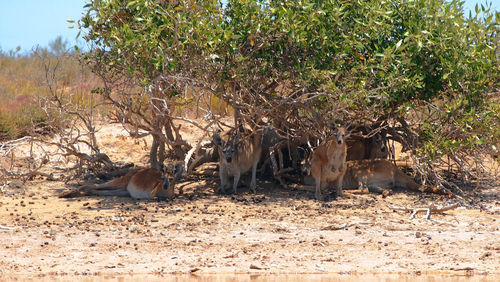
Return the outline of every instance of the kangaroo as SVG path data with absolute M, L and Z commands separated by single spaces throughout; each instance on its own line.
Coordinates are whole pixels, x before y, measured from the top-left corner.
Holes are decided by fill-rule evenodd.
M 379 132 L 372 136 L 368 138 L 360 137 L 354 137 L 347 141 L 347 155 L 346 160 L 354 160 L 373 159 L 378 158 L 387 159 L 388 155 L 387 141 L 385 133 Z
M 404 173 L 390 161 L 385 159 L 369 159 L 365 160 L 346 161 L 345 166 L 346 167 L 342 185 L 343 185 L 343 189 L 357 189 L 359 188 L 363 190 L 367 189 L 371 192 L 376 192 L 385 195 L 389 193 L 386 189 L 388 188 L 399 187 L 420 192 L 426 192 L 451 196 L 451 192 L 432 186 L 424 186 L 416 183 L 411 177 Z M 313 185 L 314 179 L 307 175 L 304 179 L 304 184 L 309 185 Z
M 260 132 L 253 132 L 250 136 L 246 136 L 243 140 L 240 140 L 240 133 L 238 129 L 225 132 L 222 136 L 217 132 L 213 134 L 213 143 L 218 147 L 219 157 L 220 193 L 225 193 L 225 187 L 227 183 L 228 176 L 233 176 L 233 193 L 237 193 L 237 186 L 241 175 L 252 169 L 252 176 L 250 186 L 253 192 L 256 193 L 256 170 L 262 151 L 262 136 Z M 233 134 L 235 130 L 237 134 Z
M 415 191 L 442 194 L 450 196 L 450 193 L 433 186 L 425 186 L 418 184 L 409 176 L 403 172 L 389 160 L 383 159 L 373 159 L 369 160 L 363 160 L 347 161 L 346 164 L 347 168 L 344 177 L 343 188 L 348 189 L 356 189 L 354 188 L 368 189 L 369 191 L 387 194 L 386 188 L 400 187 Z
M 129 196 L 135 199 L 152 199 L 156 197 L 173 199 L 174 195 L 174 187 L 177 180 L 184 172 L 184 163 L 178 162 L 173 169 L 173 180 L 170 182 L 163 172 L 155 168 L 133 168 L 123 176 L 101 184 L 93 185 L 85 185 L 81 186 L 75 191 L 70 191 L 62 194 L 59 198 L 69 198 L 87 195 L 112 196 Z
M 311 162 L 311 168 L 310 172 L 315 181 L 316 188 L 315 193 L 316 200 L 321 200 L 321 189 L 325 187 L 327 183 L 336 180 L 337 196 L 342 196 L 342 184 L 345 171 L 345 166 L 347 147 L 345 142 L 346 134 L 346 129 L 343 127 L 337 127 L 333 136 L 320 144 L 312 153 Z

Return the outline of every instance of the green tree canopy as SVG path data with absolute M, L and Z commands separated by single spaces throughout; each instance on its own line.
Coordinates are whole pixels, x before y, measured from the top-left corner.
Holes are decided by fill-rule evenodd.
M 350 121 L 358 123 L 387 121 L 392 138 L 413 147 L 429 172 L 443 156 L 449 156 L 459 163 L 465 161 L 472 152 L 492 152 L 498 147 L 499 129 L 498 84 L 499 80 L 499 13 L 487 7 L 478 8 L 475 16 L 464 16 L 463 1 L 425 0 L 406 1 L 318 0 L 281 1 L 247 0 L 225 2 L 186 0 L 159 1 L 147 0 L 92 0 L 86 6 L 88 12 L 79 23 L 85 39 L 94 46 L 86 56 L 103 77 L 110 78 L 118 73 L 135 81 L 137 86 L 155 85 L 160 77 L 169 79 L 172 91 L 163 91 L 163 95 L 176 96 L 183 85 L 193 84 L 222 98 L 240 112 L 243 121 L 254 122 L 255 116 L 267 116 L 283 132 L 292 135 L 321 130 L 326 124 Z

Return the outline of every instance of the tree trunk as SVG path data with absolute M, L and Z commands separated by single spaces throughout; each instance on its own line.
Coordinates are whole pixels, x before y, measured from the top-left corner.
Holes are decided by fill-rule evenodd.
M 176 143 L 176 139 L 173 132 L 173 124 L 171 120 L 169 120 L 165 125 L 165 133 L 167 138 L 172 145 L 172 149 L 174 150 L 174 154 L 178 159 L 183 160 L 185 156 L 186 152 L 185 151 L 180 144 L 178 145 L 174 143 Z

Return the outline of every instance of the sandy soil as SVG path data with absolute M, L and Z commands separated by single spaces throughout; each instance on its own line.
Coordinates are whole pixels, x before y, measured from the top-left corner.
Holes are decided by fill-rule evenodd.
M 240 188 L 237 195 L 220 195 L 213 193 L 219 178 L 213 173 L 206 175 L 196 175 L 181 183 L 184 193 L 171 201 L 141 201 L 116 197 L 85 197 L 73 199 L 58 199 L 59 193 L 74 186 L 75 182 L 51 181 L 41 178 L 23 184 L 15 181 L 5 181 L 0 197 L 0 277 L 38 277 L 42 275 L 83 275 L 195 273 L 201 275 L 209 273 L 273 273 L 284 274 L 307 273 L 364 274 L 399 273 L 406 274 L 485 275 L 493 280 L 500 277 L 500 187 L 478 190 L 474 202 L 466 204 L 462 201 L 459 208 L 434 215 L 427 221 L 422 213 L 410 220 L 408 212 L 392 211 L 387 205 L 419 207 L 432 203 L 447 204 L 457 202 L 435 195 L 398 191 L 386 198 L 375 194 L 358 195 L 324 202 L 316 202 L 312 191 L 297 189 L 285 189 L 265 180 L 258 181 L 257 194 L 252 194 L 247 187 Z M 147 151 L 144 143 L 125 138 L 125 132 L 115 125 L 106 125 L 101 132 L 102 146 L 113 160 L 145 163 Z M 60 178 L 65 173 L 57 168 L 70 165 L 62 159 L 55 159 L 50 169 Z M 195 127 L 185 126 L 184 130 L 196 138 Z

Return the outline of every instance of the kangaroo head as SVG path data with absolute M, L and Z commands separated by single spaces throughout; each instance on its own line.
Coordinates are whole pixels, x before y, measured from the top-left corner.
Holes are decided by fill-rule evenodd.
M 168 177 L 165 177 L 163 174 L 162 179 L 162 186 L 163 190 L 168 190 L 170 185 L 170 183 Z
M 177 161 L 177 162 L 173 164 L 171 163 L 166 166 L 164 164 L 161 171 L 162 172 L 164 176 L 166 174 L 171 176 L 173 177 L 171 178 L 176 180 L 182 177 L 186 177 L 185 164 L 183 161 Z
M 385 134 L 381 133 L 377 133 L 373 138 L 374 138 L 375 144 L 378 149 L 382 152 L 386 152 L 386 138 Z
M 336 127 L 335 131 L 334 132 L 334 138 L 339 145 L 343 144 L 346 138 L 346 128 L 344 127 Z
M 222 138 L 218 133 L 214 134 L 213 139 L 214 144 L 218 147 L 220 152 L 221 152 L 221 156 L 227 163 L 231 163 L 234 157 L 234 153 L 236 152 L 236 148 L 239 140 L 239 132 L 237 131 L 238 132 L 234 135 L 229 135 L 223 136 L 227 138 Z

